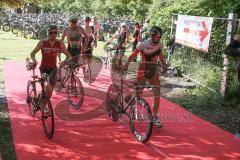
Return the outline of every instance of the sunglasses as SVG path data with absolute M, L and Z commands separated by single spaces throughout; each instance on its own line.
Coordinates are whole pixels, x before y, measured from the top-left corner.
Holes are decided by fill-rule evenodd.
M 57 32 L 49 32 L 50 35 L 55 34 L 56 36 Z

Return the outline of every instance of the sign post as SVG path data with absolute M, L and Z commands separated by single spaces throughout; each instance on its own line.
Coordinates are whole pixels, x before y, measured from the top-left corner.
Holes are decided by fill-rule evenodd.
M 228 85 L 229 74 L 228 71 L 229 73 L 228 67 L 229 61 L 227 55 L 224 54 L 223 57 L 224 55 L 223 69 L 223 73 L 222 77 L 221 86 L 220 92 L 222 97 L 225 97 L 226 91 L 227 93 Z M 233 36 L 232 30 L 233 31 L 234 29 L 236 24 L 236 20 L 237 14 L 231 13 L 229 13 L 228 20 L 227 32 L 226 39 L 226 44 L 228 45 L 230 43 Z

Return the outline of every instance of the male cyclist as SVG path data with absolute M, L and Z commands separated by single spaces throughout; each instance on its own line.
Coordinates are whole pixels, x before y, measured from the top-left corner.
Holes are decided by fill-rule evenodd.
M 83 55 L 87 58 L 89 64 L 91 63 L 92 59 L 92 54 L 93 46 L 96 46 L 97 41 L 96 40 L 96 36 L 94 34 L 94 28 L 95 27 L 91 26 L 90 25 L 91 18 L 87 16 L 85 19 L 83 29 L 84 27 L 85 32 L 87 36 L 88 37 L 84 37 L 83 39 L 83 43 L 85 43 L 86 40 L 87 42 L 86 47 L 87 49 L 84 53 L 83 51 Z
M 40 50 L 41 50 L 42 58 L 40 67 L 40 71 L 41 75 L 45 73 L 45 74 L 49 75 L 49 81 L 45 87 L 44 85 L 44 87 L 49 98 L 53 95 L 52 94 L 55 84 L 56 73 L 57 67 L 57 56 L 59 53 L 63 53 L 66 55 L 66 59 L 63 61 L 61 65 L 65 64 L 66 60 L 71 57 L 70 53 L 67 51 L 65 46 L 62 41 L 60 41 L 56 39 L 58 31 L 57 27 L 55 26 L 49 26 L 48 33 L 48 37 L 45 39 L 39 41 L 37 45 L 33 50 L 30 55 L 32 61 L 35 65 L 36 66 L 37 61 L 36 63 L 35 54 Z
M 126 25 L 127 24 L 123 23 L 121 25 L 120 31 L 118 32 L 114 35 L 113 36 L 107 44 L 112 43 L 110 42 L 114 39 L 117 39 L 116 51 L 113 57 L 112 61 L 112 65 L 113 69 L 116 69 L 116 64 L 118 63 L 120 66 L 122 62 L 122 58 L 125 52 L 125 48 L 127 43 L 129 42 L 128 38 L 129 36 L 129 32 L 127 30 Z M 118 60 L 117 62 L 115 61 Z
M 71 16 L 69 19 L 70 26 L 65 29 L 64 30 L 62 35 L 62 39 L 60 40 L 64 41 L 66 35 L 67 39 L 68 46 L 67 48 L 70 53 L 72 57 L 77 57 L 75 56 L 79 57 L 79 54 L 80 56 L 82 50 L 86 50 L 86 45 L 88 41 L 88 38 L 86 38 L 86 40 L 82 48 L 82 37 L 88 37 L 84 29 L 80 26 L 78 26 L 78 17 L 75 15 Z M 75 61 L 76 64 L 78 60 L 78 58 L 76 58 Z
M 135 25 L 135 27 L 133 35 L 133 43 L 132 50 L 133 52 L 136 48 L 138 44 L 141 40 L 140 26 L 138 22 L 136 22 Z M 136 59 L 133 60 L 136 61 Z
M 149 83 L 153 86 L 154 101 L 153 112 L 153 122 L 159 129 L 163 126 L 160 122 L 158 118 L 158 113 L 160 98 L 160 76 L 156 69 L 156 62 L 159 62 L 158 61 L 163 65 L 165 64 L 164 63 L 162 51 L 163 46 L 160 42 L 160 40 L 162 36 L 162 32 L 161 28 L 157 26 L 153 26 L 150 31 L 150 34 L 151 38 L 140 43 L 137 47 L 129 57 L 126 63 L 123 67 L 126 71 L 127 69 L 130 61 L 131 61 L 138 56 L 139 52 L 141 56 L 141 60 L 140 65 L 138 69 L 137 76 L 137 82 L 141 84 L 144 84 L 148 79 Z M 141 94 L 141 91 L 138 91 L 138 94 Z M 164 68 L 164 72 L 166 72 L 166 68 Z
M 98 37 L 98 33 L 100 29 L 101 31 L 101 26 L 100 25 L 97 21 L 97 17 L 95 16 L 93 16 L 93 20 L 92 24 L 94 28 L 94 33 L 95 37 Z

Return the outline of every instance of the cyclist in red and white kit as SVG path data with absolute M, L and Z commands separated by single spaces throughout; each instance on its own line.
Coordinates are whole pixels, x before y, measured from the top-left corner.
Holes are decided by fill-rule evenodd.
M 163 58 L 163 55 L 162 50 L 163 46 L 160 42 L 160 40 L 162 36 L 162 32 L 161 28 L 157 26 L 153 26 L 150 31 L 151 38 L 140 43 L 137 47 L 129 57 L 126 63 L 123 67 L 123 69 L 127 70 L 129 63 L 130 62 L 134 60 L 140 52 L 141 58 L 141 60 L 140 65 L 138 69 L 137 76 L 137 82 L 141 84 L 144 84 L 148 79 L 149 83 L 153 86 L 154 101 L 153 112 L 153 123 L 159 128 L 163 126 L 159 120 L 158 117 L 158 113 L 160 98 L 160 76 L 158 72 L 157 71 L 156 64 L 158 61 L 164 66 L 165 66 Z M 164 67 L 162 72 L 166 72 L 166 68 Z M 138 94 L 141 94 L 141 91 L 138 91 Z
M 45 87 L 44 85 L 44 88 L 49 98 L 53 95 L 52 94 L 55 84 L 56 73 L 57 67 L 57 56 L 59 53 L 63 53 L 66 55 L 66 59 L 61 63 L 61 65 L 65 64 L 66 60 L 70 58 L 71 56 L 69 52 L 67 51 L 65 46 L 63 42 L 59 40 L 56 39 L 57 34 L 58 30 L 56 26 L 50 26 L 48 32 L 48 38 L 44 39 L 39 41 L 37 45 L 33 50 L 30 55 L 32 61 L 35 65 L 36 66 L 37 61 L 36 63 L 35 55 L 37 52 L 41 50 L 42 58 L 40 66 L 40 73 L 49 75 L 49 81 Z

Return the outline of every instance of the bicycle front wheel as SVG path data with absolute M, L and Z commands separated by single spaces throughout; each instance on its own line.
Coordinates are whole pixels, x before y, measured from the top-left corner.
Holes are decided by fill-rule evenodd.
M 43 129 L 45 134 L 48 139 L 51 139 L 53 137 L 54 131 L 54 115 L 51 102 L 50 99 L 47 99 L 46 102 L 42 102 L 45 103 L 42 107 L 41 110 L 41 116 Z
M 130 121 L 130 125 L 131 131 L 138 142 L 144 143 L 150 139 L 152 132 L 153 125 L 152 118 L 152 113 L 150 108 L 149 105 L 146 100 L 141 97 L 137 97 L 139 98 L 135 98 L 136 103 L 135 104 L 135 105 L 131 107 L 129 114 Z
M 28 105 L 29 112 L 33 118 L 34 116 L 35 118 L 36 112 L 36 108 L 35 110 L 36 104 L 36 99 L 37 101 L 36 94 L 36 88 L 34 84 L 30 79 L 27 84 L 27 96 L 26 101 Z
M 119 87 L 115 84 L 112 84 L 108 89 L 106 96 L 106 105 L 107 113 L 109 117 L 112 121 L 116 121 L 120 118 L 119 117 L 118 111 L 121 104 L 121 96 Z
M 73 109 L 79 109 L 82 105 L 84 97 L 84 93 L 82 84 L 78 77 L 74 75 L 70 77 L 66 85 L 67 98 L 70 105 Z

